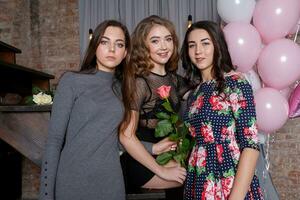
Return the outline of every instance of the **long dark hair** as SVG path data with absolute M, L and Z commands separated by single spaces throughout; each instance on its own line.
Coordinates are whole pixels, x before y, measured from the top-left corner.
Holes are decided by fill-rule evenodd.
M 220 94 L 224 90 L 225 84 L 224 72 L 229 72 L 236 69 L 235 68 L 232 63 L 225 38 L 223 32 L 218 24 L 214 22 L 210 21 L 200 21 L 192 24 L 188 29 L 185 36 L 181 50 L 181 57 L 183 68 L 186 69 L 186 73 L 185 78 L 191 82 L 192 86 L 196 87 L 200 83 L 204 80 L 203 79 L 200 71 L 192 62 L 189 56 L 188 51 L 189 51 L 188 46 L 188 41 L 190 33 L 194 30 L 198 29 L 202 29 L 208 32 L 214 46 L 212 76 L 217 82 L 217 89 Z
M 123 92 L 122 90 L 123 97 L 123 101 L 125 109 L 125 113 L 123 121 L 120 127 L 120 132 L 123 133 L 123 132 L 129 124 L 131 116 L 131 105 L 134 101 L 136 88 L 136 80 L 135 82 L 137 76 L 147 76 L 151 71 L 154 66 L 151 61 L 149 50 L 149 48 L 147 45 L 146 39 L 152 28 L 156 25 L 160 25 L 166 27 L 171 34 L 173 41 L 174 47 L 172 55 L 165 66 L 167 72 L 173 72 L 177 70 L 178 62 L 179 58 L 178 47 L 178 39 L 176 33 L 175 28 L 172 22 L 168 20 L 155 15 L 151 15 L 138 23 L 132 34 L 131 40 L 132 44 L 132 49 L 130 57 L 129 63 L 126 67 L 124 73 Z
M 111 26 L 115 27 L 119 27 L 123 32 L 125 36 L 125 49 L 126 47 L 128 54 L 130 51 L 130 36 L 127 27 L 121 23 L 115 20 L 106 20 L 99 24 L 94 31 L 92 37 L 90 41 L 80 68 L 80 73 L 90 74 L 98 72 L 97 71 L 97 63 L 96 52 L 97 48 L 106 29 Z M 123 59 L 121 63 L 117 66 L 115 70 L 114 75 L 117 80 L 122 81 L 123 77 L 123 72 L 125 68 L 126 62 L 129 60 Z

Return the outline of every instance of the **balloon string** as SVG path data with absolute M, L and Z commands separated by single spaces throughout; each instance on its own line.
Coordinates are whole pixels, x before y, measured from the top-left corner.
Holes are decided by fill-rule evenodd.
M 267 135 L 266 144 L 265 152 L 266 166 L 265 166 L 268 173 L 269 170 L 269 165 L 270 167 L 269 158 L 269 152 L 270 138 L 270 134 Z
M 296 42 L 299 30 L 300 26 L 300 24 L 298 22 L 297 29 L 297 30 L 295 34 L 294 41 L 295 42 Z
M 269 174 L 269 166 L 270 168 L 269 156 L 270 134 L 269 132 L 267 135 L 266 133 L 266 140 L 264 145 L 266 146 L 264 147 L 263 148 L 263 152 L 262 152 L 264 156 L 263 156 L 265 160 L 265 167 L 264 165 L 262 176 L 263 174 L 263 183 L 264 187 L 263 188 L 264 198 L 267 199 L 268 199 L 268 194 L 266 190 L 267 179 Z

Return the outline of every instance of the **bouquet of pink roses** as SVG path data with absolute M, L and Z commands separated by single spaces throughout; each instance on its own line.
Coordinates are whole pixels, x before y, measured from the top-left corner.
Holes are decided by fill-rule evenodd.
M 157 125 L 155 129 L 155 137 L 164 137 L 168 136 L 171 141 L 177 141 L 177 146 L 176 150 L 172 150 L 161 154 L 155 159 L 159 164 L 163 165 L 167 163 L 172 159 L 181 164 L 181 166 L 186 167 L 186 161 L 190 151 L 194 144 L 193 138 L 188 134 L 189 130 L 185 123 L 181 120 L 178 114 L 173 109 L 168 99 L 170 94 L 171 86 L 167 86 L 163 85 L 163 86 L 159 87 L 156 92 L 158 93 L 160 97 L 163 101 L 162 105 L 165 110 L 165 112 L 156 113 L 156 116 L 159 120 Z

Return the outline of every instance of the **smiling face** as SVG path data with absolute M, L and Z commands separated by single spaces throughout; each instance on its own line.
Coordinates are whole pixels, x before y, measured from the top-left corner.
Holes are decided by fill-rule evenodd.
M 165 67 L 165 65 L 169 60 L 173 53 L 174 49 L 174 45 L 172 36 L 170 32 L 165 26 L 159 25 L 154 25 L 151 29 L 146 39 L 146 44 L 148 47 L 151 61 L 154 65 L 154 67 Z
M 210 76 L 213 65 L 214 46 L 211 38 L 207 31 L 203 29 L 196 29 L 192 31 L 191 31 L 188 37 L 188 52 L 190 59 L 195 66 L 200 70 L 202 74 L 205 74 Z
M 100 70 L 108 72 L 113 72 L 115 69 L 122 61 L 125 57 L 127 53 L 125 46 L 125 36 L 123 30 L 118 27 L 111 26 L 107 27 L 101 39 L 96 51 L 97 62 L 97 66 L 98 70 Z

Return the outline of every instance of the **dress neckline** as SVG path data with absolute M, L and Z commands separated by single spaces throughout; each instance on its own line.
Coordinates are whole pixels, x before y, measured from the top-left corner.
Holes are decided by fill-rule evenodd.
M 165 75 L 161 75 L 154 72 L 150 71 L 150 73 L 156 76 L 162 77 L 166 77 L 168 74 L 168 73 L 167 71 Z

